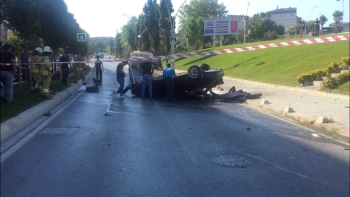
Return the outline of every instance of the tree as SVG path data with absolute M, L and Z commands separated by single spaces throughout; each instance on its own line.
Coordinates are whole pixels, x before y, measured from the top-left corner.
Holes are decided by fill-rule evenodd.
M 343 12 L 339 11 L 335 11 L 333 14 L 333 16 L 335 23 L 336 32 L 337 34 L 340 30 L 341 31 L 342 28 L 341 25 L 342 27 L 341 23 L 343 19 Z
M 321 28 L 323 29 L 324 24 L 328 21 L 328 19 L 325 15 L 321 15 L 319 19 L 320 19 Z
M 172 2 L 171 4 L 171 0 L 162 0 L 160 1 L 159 14 L 160 33 L 161 41 L 161 45 L 160 52 L 164 54 L 169 54 L 171 45 L 170 45 L 171 29 L 171 20 L 173 20 L 171 13 L 173 13 L 174 12 Z
M 208 36 L 204 36 L 204 19 L 207 18 L 222 16 L 225 16 L 227 12 L 225 5 L 218 3 L 218 0 L 192 0 L 189 4 L 184 6 L 184 7 L 180 12 L 180 27 L 183 31 L 183 36 L 188 42 L 190 46 L 190 49 L 195 50 L 201 49 L 205 48 L 205 43 L 212 42 L 212 37 Z
M 156 0 L 148 0 L 146 4 L 143 9 L 145 16 L 147 27 L 148 33 L 147 31 L 150 40 L 151 46 L 153 50 L 154 54 L 158 54 L 160 42 L 159 27 L 159 5 L 158 5 Z
M 281 33 L 282 29 L 276 25 L 276 23 L 270 20 L 270 14 L 268 13 L 262 13 L 264 12 L 253 15 L 253 16 L 248 26 L 250 30 L 250 38 L 255 39 L 253 40 L 266 39 L 272 36 L 266 36 L 265 33 L 270 31 L 270 32 L 274 31 L 276 33 L 278 28 L 278 32 Z
M 27 41 L 31 35 L 34 35 L 38 33 L 40 29 L 40 12 L 38 4 L 41 1 L 31 0 L 2 0 L 2 12 L 1 10 L 2 15 L 1 20 L 5 21 L 8 28 L 12 30 L 18 36 L 22 38 Z M 27 46 L 26 49 L 27 51 Z

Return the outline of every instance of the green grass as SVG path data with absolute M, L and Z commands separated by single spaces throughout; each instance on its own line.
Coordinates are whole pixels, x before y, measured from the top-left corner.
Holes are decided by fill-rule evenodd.
M 346 82 L 348 83 L 343 84 L 340 86 L 339 86 L 335 89 L 330 89 L 326 88 L 322 89 L 322 91 L 329 92 L 337 94 L 340 94 L 349 95 L 350 87 L 350 82 Z
M 13 86 L 13 98 L 14 104 L 11 104 L 11 105 L 0 102 L 0 119 L 1 123 L 13 117 L 14 117 L 36 105 L 44 101 L 43 97 L 39 94 L 33 94 L 29 93 L 28 86 L 27 82 L 23 82 L 22 85 L 22 92 L 18 83 Z M 50 87 L 50 91 L 56 92 L 60 92 L 64 90 L 67 86 L 66 86 L 60 82 L 59 75 L 57 74 L 55 75 L 57 79 L 52 79 Z M 75 79 L 75 77 L 71 78 L 68 78 L 68 84 L 70 84 L 74 83 Z M 89 73 L 90 69 L 86 70 L 86 74 Z
M 281 47 L 266 49 L 261 49 L 254 51 L 233 53 L 229 54 L 210 56 L 185 58 L 176 60 L 176 69 L 183 70 L 187 70 L 190 66 L 205 63 L 209 64 L 213 68 L 221 68 L 225 71 L 225 76 L 249 80 L 294 87 L 298 85 L 296 79 L 300 74 L 326 67 L 333 62 L 340 62 L 341 58 L 344 57 L 349 56 L 349 41 L 341 41 L 339 42 L 294 46 Z M 245 46 L 249 46 L 260 45 L 266 43 L 275 43 L 279 41 L 271 41 L 267 42 L 251 43 L 214 48 L 204 51 L 209 51 L 221 49 L 235 48 Z

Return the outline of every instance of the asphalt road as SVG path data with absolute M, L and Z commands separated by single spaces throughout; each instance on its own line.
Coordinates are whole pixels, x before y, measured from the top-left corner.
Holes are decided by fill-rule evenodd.
M 213 102 L 209 103 L 197 100 L 185 100 L 167 101 L 163 99 L 143 100 L 128 93 L 125 98 L 117 98 L 115 94 L 118 87 L 115 76 L 116 63 L 105 62 L 104 80 L 99 93 L 81 92 L 69 106 L 49 122 L 47 126 L 1 164 L 1 197 L 44 196 L 114 196 L 268 196 L 349 196 L 349 148 L 342 143 L 325 138 L 307 129 L 246 108 L 245 104 L 226 102 Z

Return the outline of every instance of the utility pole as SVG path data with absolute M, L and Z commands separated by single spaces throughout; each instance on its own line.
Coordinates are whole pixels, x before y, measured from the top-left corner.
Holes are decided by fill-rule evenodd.
M 246 43 L 246 19 L 248 11 L 248 9 L 250 4 L 248 1 L 248 4 L 246 14 L 243 19 L 243 24 L 244 22 L 243 26 L 244 24 L 244 43 Z
M 181 5 L 178 10 L 174 17 L 175 18 L 172 18 L 168 4 L 167 5 L 167 6 L 169 17 L 171 28 L 171 37 L 174 37 L 175 35 L 175 22 L 177 15 L 179 11 L 186 1 L 186 0 L 181 4 Z M 174 55 L 175 53 L 175 43 L 171 43 L 171 55 Z M 173 57 L 172 60 L 172 68 L 175 69 L 175 62 Z

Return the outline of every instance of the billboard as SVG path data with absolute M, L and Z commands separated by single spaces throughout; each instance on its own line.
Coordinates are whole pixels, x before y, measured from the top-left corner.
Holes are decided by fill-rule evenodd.
M 204 21 L 204 35 L 206 36 L 219 35 L 225 35 L 238 34 L 239 30 L 244 28 L 243 27 L 243 16 L 232 16 L 234 17 L 216 18 L 205 18 Z

